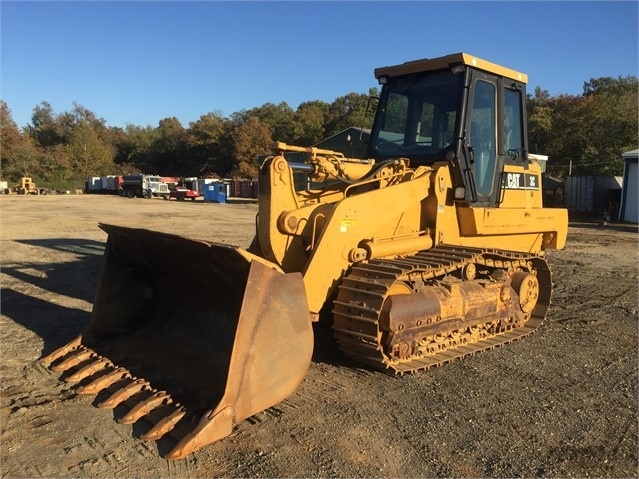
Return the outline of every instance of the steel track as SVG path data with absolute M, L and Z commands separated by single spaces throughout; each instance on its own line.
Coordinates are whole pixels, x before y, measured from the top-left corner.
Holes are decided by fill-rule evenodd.
M 334 304 L 334 335 L 342 352 L 356 361 L 372 368 L 401 375 L 427 369 L 504 345 L 528 336 L 543 323 L 550 300 L 551 289 L 550 272 L 545 261 L 537 255 L 505 251 L 441 245 L 433 249 L 410 256 L 388 260 L 373 260 L 355 265 L 341 283 Z M 450 346 L 433 353 L 401 359 L 392 358 L 387 355 L 383 343 L 384 332 L 380 326 L 380 315 L 385 299 L 389 296 L 392 286 L 401 281 L 431 281 L 459 271 L 470 264 L 489 269 L 523 267 L 536 272 L 540 286 L 540 299 L 530 318 L 523 326 L 493 334 L 483 330 L 481 339 L 462 344 L 451 341 Z

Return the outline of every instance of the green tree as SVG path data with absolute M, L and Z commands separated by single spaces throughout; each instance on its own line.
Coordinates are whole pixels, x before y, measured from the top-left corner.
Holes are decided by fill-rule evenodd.
M 606 77 L 594 78 L 583 84 L 583 96 L 600 95 L 623 95 L 637 91 L 637 78 L 632 76 L 624 77 L 620 76 L 616 78 Z
M 298 126 L 296 136 L 293 141 L 294 145 L 305 146 L 311 146 L 325 138 L 325 127 L 330 106 L 328 103 L 321 101 L 302 102 L 298 107 L 295 114 L 295 121 Z
M 544 150 L 537 153 L 547 154 L 550 158 L 549 164 L 555 168 L 560 167 L 556 171 L 560 177 L 571 173 L 572 166 L 582 162 L 584 152 L 588 141 L 587 137 L 588 133 L 585 129 L 583 123 L 583 104 L 580 97 L 568 95 L 560 95 L 550 99 L 549 104 L 551 111 L 552 134 L 549 138 Z
M 233 167 L 231 174 L 238 177 L 252 178 L 256 177 L 259 166 L 257 162 L 259 156 L 267 154 L 272 151 L 273 140 L 268 125 L 258 118 L 249 116 L 243 121 L 236 123 L 232 131 L 232 140 Z
M 196 121 L 190 123 L 187 132 L 187 152 L 188 162 L 186 170 L 181 173 L 185 176 L 214 173 L 223 176 L 229 173 L 232 168 L 232 163 L 228 145 L 225 139 L 229 137 L 228 131 L 233 126 L 220 113 L 212 112 L 202 116 Z
M 550 157 L 547 172 L 553 176 L 560 177 L 568 174 L 577 175 L 620 175 L 622 171 L 621 154 L 625 151 L 637 148 L 639 127 L 637 114 L 639 85 L 636 77 L 617 78 L 603 77 L 585 82 L 583 95 L 560 95 L 552 98 L 546 91 L 536 89 L 534 96 L 529 96 L 527 102 L 529 133 L 529 147 L 532 152 L 546 154 Z
M 620 77 L 616 79 L 609 77 L 598 78 L 584 84 L 583 107 L 583 123 L 588 135 L 582 163 L 585 174 L 621 175 L 623 171 L 622 153 L 631 149 L 636 149 L 638 145 L 639 122 L 637 117 L 639 83 L 635 77 Z
M 373 117 L 372 113 L 366 114 L 370 96 L 377 96 L 377 89 L 373 88 L 366 94 L 350 93 L 344 96 L 338 98 L 330 105 L 326 122 L 325 135 L 330 136 L 352 126 L 367 128 L 371 128 Z
M 88 122 L 84 121 L 80 121 L 75 127 L 67 147 L 68 158 L 70 167 L 75 174 L 73 179 L 82 180 L 90 176 L 98 176 L 105 175 L 113 171 L 113 162 L 110 154 L 108 148 Z
M 3 174 L 9 178 L 17 181 L 21 177 L 25 176 L 30 177 L 37 178 L 40 170 L 39 163 L 42 155 L 40 151 L 36 146 L 30 137 L 25 137 L 14 151 L 11 161 L 5 169 L 3 165 Z
M 7 171 L 11 171 L 11 164 L 15 156 L 17 150 L 23 141 L 23 138 L 12 116 L 12 112 L 4 101 L 0 100 L 0 166 L 4 177 Z
M 130 170 L 126 173 L 145 172 L 153 171 L 154 147 L 158 143 L 160 134 L 158 129 L 150 126 L 141 127 L 129 124 L 125 128 L 126 140 L 124 138 L 117 143 L 117 151 L 115 158 L 118 165 L 132 165 L 135 171 Z
M 39 163 L 39 178 L 50 185 L 68 186 L 68 182 L 76 179 L 78 183 L 87 178 L 78 178 L 74 173 L 70 162 L 68 149 L 66 145 L 59 144 L 45 149 L 39 156 L 38 165 Z
M 548 91 L 537 87 L 532 96 L 528 96 L 527 106 L 528 118 L 528 142 L 530 152 L 543 152 L 551 137 L 553 128 L 552 110 L 549 104 L 549 100 L 550 96 Z
M 120 164 L 126 162 L 126 155 L 130 152 L 129 148 L 128 136 L 125 130 L 120 127 L 105 127 L 102 133 L 101 137 L 105 143 L 109 150 L 113 159 L 114 163 Z
M 152 148 L 154 154 L 151 172 L 168 176 L 178 176 L 184 165 L 186 146 L 186 131 L 179 120 L 174 117 L 161 119 L 158 126 L 158 136 Z
M 32 115 L 32 124 L 27 125 L 27 133 L 35 140 L 36 144 L 44 148 L 64 143 L 69 138 L 65 136 L 64 128 L 58 120 L 58 116 L 54 112 L 50 104 L 43 100 L 41 103 L 34 108 Z
M 272 137 L 276 140 L 291 143 L 298 135 L 299 131 L 299 127 L 295 120 L 295 112 L 285 101 L 279 104 L 267 103 L 259 107 L 246 111 L 242 111 L 232 116 L 234 121 L 246 121 L 250 116 L 258 119 L 269 127 Z
M 77 125 L 81 123 L 87 123 L 98 135 L 104 141 L 108 133 L 106 125 L 106 120 L 99 118 L 96 114 L 77 102 L 73 102 L 73 107 L 71 111 L 67 111 L 55 116 L 55 121 L 58 125 L 58 129 L 61 133 L 63 142 L 67 144 L 70 140 Z

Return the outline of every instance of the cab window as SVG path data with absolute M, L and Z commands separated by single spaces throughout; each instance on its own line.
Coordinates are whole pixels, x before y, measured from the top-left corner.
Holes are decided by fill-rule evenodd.
M 474 161 L 474 174 L 476 190 L 479 195 L 488 196 L 492 193 L 495 173 L 496 155 L 496 87 L 492 83 L 478 79 L 475 84 L 473 103 L 470 118 L 471 122 L 470 129 L 470 145 L 473 149 Z
M 504 129 L 503 133 L 505 150 L 506 155 L 515 158 L 521 155 L 523 147 L 523 137 L 522 133 L 523 129 L 522 120 L 521 92 L 516 90 L 506 89 L 504 97 Z
M 374 153 L 374 157 L 382 159 L 399 156 L 410 158 L 412 164 L 428 163 L 441 158 L 448 149 L 452 148 L 454 140 L 462 86 L 461 77 L 449 71 L 440 71 L 415 74 L 388 80 L 383 90 L 380 106 L 371 138 L 370 147 Z

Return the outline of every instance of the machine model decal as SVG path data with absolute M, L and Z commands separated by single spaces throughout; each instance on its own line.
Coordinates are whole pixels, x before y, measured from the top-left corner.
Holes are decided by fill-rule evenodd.
M 515 189 L 536 190 L 540 190 L 540 180 L 539 176 L 534 174 L 520 173 L 505 173 L 503 181 L 503 187 L 506 189 Z

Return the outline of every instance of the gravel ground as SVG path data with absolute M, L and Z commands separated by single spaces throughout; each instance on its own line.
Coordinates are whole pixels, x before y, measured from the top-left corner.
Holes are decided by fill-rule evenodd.
M 181 461 L 162 460 L 163 443 L 139 440 L 139 427 L 116 424 L 113 411 L 94 408 L 96 397 L 76 396 L 72 387 L 42 365 L 38 359 L 75 337 L 87 325 L 106 235 L 97 226 L 98 222 L 137 226 L 245 246 L 251 241 L 257 207 L 252 203 L 212 204 L 88 196 L 1 197 L 1 271 L 1 416 L 0 469 L 2 477 L 596 477 L 637 477 L 637 303 L 637 227 L 571 222 L 566 249 L 548 254 L 555 287 L 550 313 L 538 332 L 524 340 L 422 373 L 396 378 L 362 368 L 340 355 L 324 327 L 316 327 L 316 348 L 311 368 L 299 389 L 285 401 L 241 423 L 230 437 L 206 447 Z

